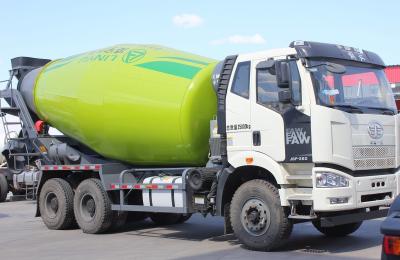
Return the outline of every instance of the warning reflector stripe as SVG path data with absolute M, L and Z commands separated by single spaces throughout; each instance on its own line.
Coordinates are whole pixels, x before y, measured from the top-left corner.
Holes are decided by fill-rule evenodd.
M 159 185 L 154 184 L 150 184 L 145 186 L 147 187 L 145 188 L 150 189 L 162 189 L 161 185 L 159 188 Z
M 163 189 L 170 190 L 181 189 L 179 185 L 167 184 L 168 185 L 149 184 L 112 184 L 110 185 L 111 189 L 129 189 L 144 190 L 148 190 Z
M 97 164 L 93 165 L 43 165 L 41 168 L 42 171 L 51 171 L 62 170 L 66 170 L 89 171 L 87 170 L 94 171 L 99 171 L 101 170 L 101 166 L 100 164 Z
M 117 184 L 111 184 L 111 189 L 119 189 L 119 185 Z

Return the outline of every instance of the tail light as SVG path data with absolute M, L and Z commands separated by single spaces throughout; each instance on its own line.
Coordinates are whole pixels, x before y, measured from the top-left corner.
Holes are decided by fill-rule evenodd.
M 395 255 L 400 256 L 400 237 L 392 236 L 384 236 L 384 240 L 383 244 L 384 252 L 388 255 Z

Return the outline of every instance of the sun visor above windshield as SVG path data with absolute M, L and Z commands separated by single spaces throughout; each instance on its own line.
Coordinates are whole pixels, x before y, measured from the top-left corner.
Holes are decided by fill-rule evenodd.
M 341 59 L 366 63 L 385 67 L 383 60 L 376 54 L 372 52 L 363 50 L 357 48 L 349 47 L 341 45 L 313 42 L 305 41 L 294 41 L 288 46 L 295 49 L 297 53 L 299 58 L 332 58 Z

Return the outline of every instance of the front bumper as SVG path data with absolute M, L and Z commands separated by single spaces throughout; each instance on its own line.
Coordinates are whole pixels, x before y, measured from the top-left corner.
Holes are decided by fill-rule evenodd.
M 378 210 L 346 214 L 342 215 L 330 216 L 324 216 L 319 219 L 321 227 L 335 227 L 335 226 L 347 224 L 362 221 L 379 218 L 386 217 L 389 211 L 388 207 L 383 209 Z
M 355 177 L 338 170 L 324 167 L 315 167 L 313 170 L 313 190 L 312 195 L 313 199 L 314 211 L 319 212 L 331 211 L 350 210 L 360 208 L 364 208 L 390 205 L 399 193 L 400 191 L 400 171 L 394 174 L 359 177 Z M 331 172 L 343 176 L 349 179 L 349 187 L 331 188 L 316 188 L 315 176 L 316 172 L 322 172 L 320 171 Z M 348 198 L 346 203 L 331 204 L 332 198 Z

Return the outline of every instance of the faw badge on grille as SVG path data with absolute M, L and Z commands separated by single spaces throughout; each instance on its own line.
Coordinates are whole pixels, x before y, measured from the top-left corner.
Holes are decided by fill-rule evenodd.
M 384 132 L 383 127 L 379 122 L 375 121 L 370 121 L 368 125 L 368 132 L 369 136 L 373 139 L 378 139 L 382 138 Z

